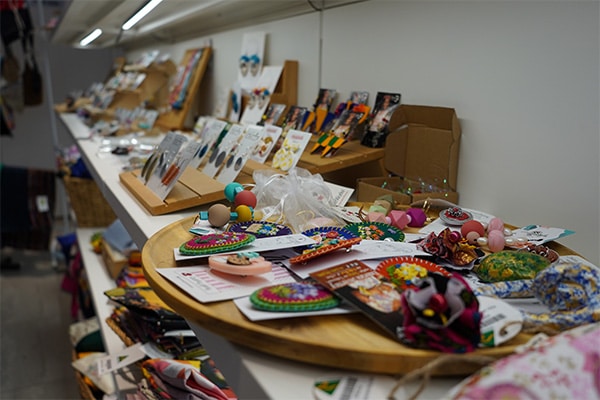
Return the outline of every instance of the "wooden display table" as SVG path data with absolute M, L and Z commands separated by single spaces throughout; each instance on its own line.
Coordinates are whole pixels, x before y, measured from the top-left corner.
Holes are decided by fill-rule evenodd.
M 255 322 L 250 321 L 240 312 L 232 301 L 226 301 L 204 304 L 197 301 L 159 274 L 155 269 L 176 267 L 172 250 L 193 237 L 188 231 L 193 221 L 193 217 L 183 219 L 165 227 L 150 238 L 142 250 L 142 258 L 144 273 L 151 286 L 161 298 L 187 320 L 221 336 L 231 342 L 290 360 L 300 361 L 318 365 L 372 373 L 393 374 L 403 374 L 425 365 L 443 353 L 416 349 L 402 345 L 366 317 L 358 313 L 352 314 L 303 317 Z M 475 354 L 500 358 L 513 352 L 516 346 L 525 343 L 531 336 L 526 334 L 521 334 L 502 347 L 476 350 Z M 433 374 L 451 376 L 466 375 L 475 371 L 477 367 L 466 362 L 454 364 L 451 370 L 439 371 Z M 573 254 L 566 247 L 554 242 L 548 245 L 561 254 Z

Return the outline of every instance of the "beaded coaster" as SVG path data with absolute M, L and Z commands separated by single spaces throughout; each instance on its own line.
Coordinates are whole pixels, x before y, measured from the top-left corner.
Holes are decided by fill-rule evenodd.
M 284 312 L 314 311 L 327 309 L 335 307 L 339 304 L 339 300 L 330 292 L 320 285 L 306 282 L 292 282 L 294 283 L 279 284 L 262 288 L 257 290 L 250 296 L 250 300 L 254 307 L 258 309 L 267 311 Z
M 198 236 L 181 245 L 179 249 L 180 253 L 184 255 L 201 255 L 219 253 L 230 251 L 246 246 L 255 240 L 255 236 L 250 234 L 234 232 L 225 232 L 221 233 L 209 234 L 206 235 Z
M 227 231 L 248 233 L 252 234 L 258 238 L 289 235 L 292 234 L 292 230 L 287 226 L 280 224 L 264 221 L 252 221 L 231 223 Z
M 359 222 L 350 224 L 345 227 L 347 229 L 363 239 L 370 240 L 378 240 L 391 239 L 395 241 L 404 241 L 405 236 L 403 232 L 394 226 L 380 222 Z
M 427 276 L 430 271 L 448 277 L 452 275 L 443 268 L 432 262 L 414 257 L 408 256 L 401 256 L 384 260 L 376 266 L 376 271 L 385 277 L 400 289 L 404 290 L 411 287 L 415 287 L 416 283 Z
M 353 245 L 359 243 L 362 239 L 347 229 L 338 227 L 316 227 L 303 232 L 302 234 L 311 238 L 317 241 L 317 243 L 306 246 L 297 247 L 293 249 L 300 254 L 289 259 L 289 262 L 293 264 L 306 262 L 306 261 L 343 248 L 349 248 Z

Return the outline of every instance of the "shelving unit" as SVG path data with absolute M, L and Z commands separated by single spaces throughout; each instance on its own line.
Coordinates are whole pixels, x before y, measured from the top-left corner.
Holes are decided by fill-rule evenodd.
M 113 354 L 118 352 L 125 348 L 124 343 L 110 327 L 104 322 L 111 314 L 113 306 L 109 304 L 108 299 L 103 292 L 115 287 L 115 282 L 110 276 L 100 254 L 96 254 L 92 249 L 90 240 L 93 234 L 105 228 L 77 228 L 76 234 L 79 247 L 90 288 L 91 295 L 96 315 L 100 323 L 100 329 L 103 342 L 105 349 L 108 354 Z M 124 398 L 126 393 L 137 390 L 136 384 L 140 375 L 133 366 L 122 370 L 117 373 L 113 373 L 118 398 Z

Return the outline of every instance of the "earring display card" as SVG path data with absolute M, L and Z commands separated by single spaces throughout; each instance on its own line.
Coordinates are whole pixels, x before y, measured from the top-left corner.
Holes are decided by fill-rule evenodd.
M 200 135 L 200 147 L 198 151 L 194 156 L 190 163 L 190 167 L 196 169 L 200 166 L 206 156 L 210 151 L 216 142 L 222 131 L 226 128 L 228 123 L 226 121 L 210 118 L 204 127 Z
M 227 184 L 233 182 L 241 171 L 253 151 L 260 142 L 262 138 L 264 130 L 262 126 L 254 125 L 248 125 L 242 138 L 237 148 L 227 161 L 215 179 L 220 183 Z
M 250 96 L 241 118 L 241 123 L 252 124 L 256 124 L 260 122 L 270 102 L 271 95 L 274 91 L 280 78 L 283 68 L 282 66 L 265 66 L 255 87 L 250 90 Z
M 188 141 L 177 153 L 170 164 L 165 167 L 165 173 L 160 176 L 160 181 L 158 176 L 153 175 L 148 182 L 147 186 L 163 201 L 171 191 L 181 175 L 195 155 L 200 147 L 200 143 L 193 141 Z
M 287 134 L 280 149 L 275 154 L 273 158 L 272 167 L 287 171 L 296 166 L 303 152 L 310 140 L 312 134 L 307 132 L 291 129 Z
M 262 164 L 264 164 L 267 159 L 273 148 L 277 142 L 282 132 L 282 128 L 278 126 L 272 125 L 265 125 L 263 135 L 260 141 L 253 151 L 250 158 Z
M 170 164 L 183 143 L 188 140 L 187 138 L 174 132 L 169 132 L 159 144 L 156 149 L 147 160 L 144 165 L 139 176 L 140 181 L 145 185 L 148 184 L 152 177 L 156 175 L 159 181 L 166 171 L 167 165 Z
M 230 128 L 217 147 L 212 152 L 206 164 L 202 170 L 203 173 L 213 179 L 218 172 L 225 164 L 225 162 L 237 146 L 244 132 L 244 127 L 239 124 L 233 124 Z
M 266 32 L 252 32 L 250 33 L 245 33 L 243 37 L 242 47 L 238 67 L 238 80 L 241 84 L 242 89 L 249 91 L 254 87 L 255 87 L 261 73 L 263 65 Z

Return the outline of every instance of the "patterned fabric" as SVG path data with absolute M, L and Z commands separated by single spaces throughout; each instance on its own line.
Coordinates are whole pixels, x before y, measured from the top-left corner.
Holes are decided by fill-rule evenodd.
M 150 388 L 156 397 L 160 399 L 202 399 L 225 400 L 238 398 L 228 386 L 219 370 L 208 360 L 201 361 L 195 360 L 148 359 L 142 363 L 142 371 L 149 384 Z
M 534 279 L 502 282 L 483 285 L 474 289 L 474 294 L 493 296 L 504 298 L 515 297 L 530 297 L 534 296 L 550 310 L 550 312 L 536 314 L 523 311 L 524 321 L 524 327 L 528 328 L 545 326 L 557 330 L 563 330 L 594 322 L 600 321 L 600 269 L 583 264 L 564 262 L 558 262 L 551 265 L 537 274 Z
M 504 399 L 600 399 L 600 324 L 596 323 L 565 332 L 544 341 L 538 346 L 523 352 L 503 358 L 487 366 L 455 387 L 445 398 L 466 400 L 475 399 L 497 400 Z
M 525 251 L 520 251 L 504 250 L 487 256 L 477 265 L 475 265 L 473 270 L 482 281 L 487 282 L 510 281 L 524 279 L 533 279 L 538 272 L 550 265 L 550 261 L 546 258 L 540 255 Z

